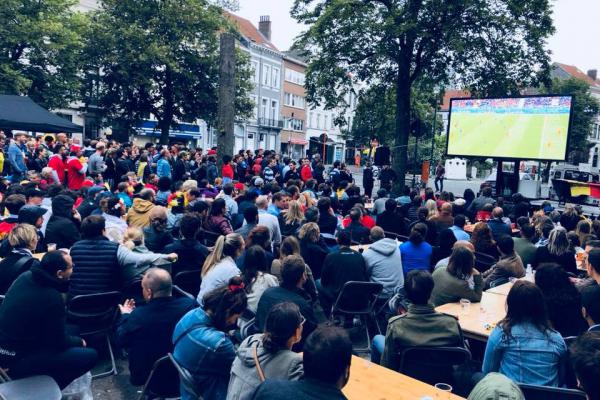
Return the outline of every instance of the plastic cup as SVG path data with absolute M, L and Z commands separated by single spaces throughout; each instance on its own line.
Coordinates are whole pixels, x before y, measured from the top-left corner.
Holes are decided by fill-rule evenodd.
M 469 314 L 471 302 L 467 299 L 460 299 L 461 310 L 462 314 Z
M 47 246 L 48 252 L 53 251 L 55 251 L 57 248 L 57 244 L 55 243 L 48 243 Z
M 451 395 L 453 389 L 451 385 L 444 383 L 437 383 L 433 386 L 437 389 L 436 397 L 449 399 Z

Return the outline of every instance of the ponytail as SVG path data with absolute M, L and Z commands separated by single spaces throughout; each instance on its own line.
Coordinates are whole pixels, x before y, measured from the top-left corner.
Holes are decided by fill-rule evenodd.
M 247 307 L 247 297 L 244 284 L 240 276 L 235 276 L 230 279 L 227 285 L 221 286 L 205 294 L 203 298 L 204 311 L 210 311 L 213 324 L 218 330 L 225 331 L 229 328 L 227 322 L 232 315 L 241 314 Z
M 287 344 L 290 338 L 294 336 L 298 328 L 302 322 L 302 316 L 298 306 L 294 303 L 288 302 L 285 302 L 274 305 L 267 315 L 265 323 L 264 334 L 262 340 L 263 345 L 266 351 L 272 354 L 287 348 Z
M 410 232 L 409 241 L 416 245 L 418 245 L 422 243 L 425 239 L 427 235 L 428 228 L 426 224 L 422 223 L 418 223 L 413 226 L 413 227 Z
M 203 265 L 201 272 L 201 276 L 204 278 L 209 271 L 223 258 L 223 249 L 225 240 L 225 236 L 220 235 L 216 241 L 215 245 L 212 252 L 206 259 Z

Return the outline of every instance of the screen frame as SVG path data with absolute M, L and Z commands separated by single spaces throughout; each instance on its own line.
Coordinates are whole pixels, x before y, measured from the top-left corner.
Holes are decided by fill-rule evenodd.
M 521 160 L 544 161 L 554 161 L 561 162 L 566 161 L 571 138 L 571 131 L 573 115 L 574 99 L 573 95 L 559 94 L 548 94 L 540 95 L 535 95 L 498 96 L 480 97 L 453 97 L 449 99 L 448 122 L 446 133 L 446 146 L 445 153 L 446 157 L 480 158 L 490 158 L 498 160 Z M 498 99 L 510 99 L 533 98 L 540 98 L 542 97 L 569 97 L 571 100 L 571 104 L 567 129 L 567 135 L 564 155 L 562 159 L 538 158 L 526 158 L 506 157 L 484 156 L 448 153 L 449 135 L 451 124 L 452 110 L 453 100 L 475 100 Z

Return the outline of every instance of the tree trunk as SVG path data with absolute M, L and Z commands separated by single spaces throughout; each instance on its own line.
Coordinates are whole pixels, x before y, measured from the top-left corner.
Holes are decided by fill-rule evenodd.
M 218 134 L 217 149 L 217 157 L 220 166 L 224 155 L 233 156 L 234 148 L 234 128 L 235 108 L 234 104 L 235 96 L 235 39 L 233 35 L 225 33 L 221 35 L 220 44 L 220 69 L 219 92 L 218 117 L 218 123 L 217 130 Z
M 166 67 L 165 74 L 165 84 L 163 94 L 163 99 L 164 103 L 163 108 L 164 111 L 162 117 L 159 121 L 159 125 L 161 130 L 160 143 L 162 145 L 168 145 L 169 141 L 170 127 L 172 126 L 174 117 L 174 110 L 173 85 L 171 73 L 171 69 L 168 67 Z
M 409 70 L 407 66 L 399 65 L 399 69 L 396 82 L 396 106 L 395 129 L 395 148 L 393 152 L 394 157 L 393 162 L 393 167 L 398 177 L 392 189 L 395 193 L 401 194 L 404 187 L 407 165 L 408 142 L 410 130 L 410 109 L 411 93 L 409 79 Z

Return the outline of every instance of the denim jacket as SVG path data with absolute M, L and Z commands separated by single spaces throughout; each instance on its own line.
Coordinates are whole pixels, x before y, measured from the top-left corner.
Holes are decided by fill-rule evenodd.
M 176 326 L 173 334 L 174 352 L 174 358 L 191 373 L 204 400 L 220 400 L 226 397 L 231 368 L 236 355 L 233 344 L 227 335 L 213 326 L 211 319 L 204 310 L 199 308 L 186 313 Z M 194 398 L 191 393 L 186 392 L 182 386 L 181 390 L 182 400 L 190 400 Z
M 516 382 L 520 383 L 558 387 L 563 384 L 568 354 L 566 345 L 561 335 L 552 329 L 544 333 L 531 324 L 521 324 L 512 327 L 512 336 L 508 338 L 500 325 L 496 326 L 490 335 L 486 347 L 482 369 L 483 373 L 499 372 Z

